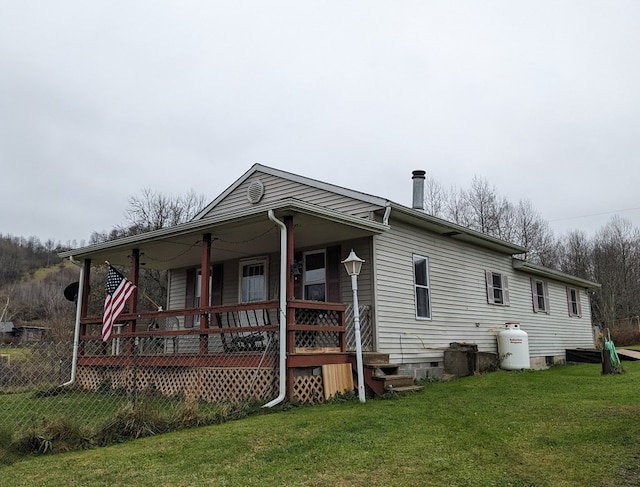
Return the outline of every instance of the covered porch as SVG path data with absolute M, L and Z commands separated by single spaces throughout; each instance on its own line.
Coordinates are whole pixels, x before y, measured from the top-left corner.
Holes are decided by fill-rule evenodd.
M 371 237 L 385 228 L 382 223 L 355 218 L 301 202 L 288 201 L 271 208 L 263 208 L 237 215 L 205 219 L 68 252 L 70 258 L 82 262 L 81 282 L 78 303 L 77 382 L 85 388 L 96 389 L 101 387 L 151 389 L 165 395 L 180 395 L 206 401 L 272 400 L 284 394 L 289 401 L 311 402 L 325 396 L 323 371 L 328 366 L 351 366 L 355 347 L 349 276 L 335 265 L 355 246 L 366 260 L 370 259 Z M 131 296 L 109 343 L 102 342 L 100 331 L 102 319 L 91 296 L 92 272 L 106 261 L 120 268 L 130 281 L 139 286 L 141 269 L 165 271 L 167 275 L 167 301 L 155 309 L 144 309 L 144 289 L 138 288 Z M 360 310 L 363 350 L 374 350 L 372 296 L 365 284 Z M 315 266 L 315 274 L 305 267 L 308 254 L 325 264 Z M 246 278 L 252 273 L 261 272 L 264 287 L 246 290 L 260 280 Z M 258 261 L 267 263 L 261 267 L 246 268 Z

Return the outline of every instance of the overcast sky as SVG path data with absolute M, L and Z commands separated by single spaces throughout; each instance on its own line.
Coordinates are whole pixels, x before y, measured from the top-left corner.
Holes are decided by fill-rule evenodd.
M 107 230 L 123 222 L 129 196 L 147 187 L 167 194 L 183 194 L 192 189 L 214 199 L 256 162 L 411 205 L 411 170 L 424 169 L 445 187 L 468 188 L 474 175 L 484 178 L 509 200 L 529 199 L 558 235 L 577 228 L 592 234 L 617 214 L 640 228 L 640 61 L 640 3 L 636 1 L 512 1 L 374 1 L 138 1 L 1 1 L 0 7 L 0 234 L 80 243 L 96 231 Z

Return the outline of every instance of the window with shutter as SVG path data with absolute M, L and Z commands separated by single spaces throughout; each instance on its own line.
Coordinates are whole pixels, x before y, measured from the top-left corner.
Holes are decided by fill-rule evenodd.
M 572 288 L 567 287 L 567 291 L 568 313 L 570 317 L 581 317 L 581 311 L 580 294 L 578 289 Z
M 487 294 L 487 302 L 491 304 L 507 306 L 510 304 L 510 299 L 508 283 L 508 279 L 506 275 L 489 271 L 485 271 L 485 275 Z
M 548 284 L 544 281 L 533 278 L 531 278 L 531 283 L 533 306 L 533 311 L 537 313 L 538 312 L 549 313 L 549 303 Z

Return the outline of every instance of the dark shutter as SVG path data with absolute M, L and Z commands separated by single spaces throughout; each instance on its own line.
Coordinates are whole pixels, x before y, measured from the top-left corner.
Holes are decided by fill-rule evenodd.
M 195 299 L 196 275 L 197 269 L 188 269 L 186 272 L 186 289 L 185 304 L 185 308 L 193 308 L 195 303 Z M 186 316 L 184 323 L 185 328 L 190 328 L 194 326 L 194 316 L 192 315 L 190 316 Z
M 536 280 L 532 276 L 530 279 L 532 296 L 533 306 L 533 311 L 536 313 L 540 311 L 539 309 L 539 305 L 537 289 L 537 284 Z
M 294 252 L 294 265 L 299 272 L 298 274 L 294 275 L 294 299 L 303 299 L 303 288 L 302 284 L 303 278 L 303 274 L 304 270 L 302 265 L 303 257 L 301 252 Z
M 502 275 L 503 297 L 503 305 L 508 306 L 510 305 L 510 299 L 509 288 L 508 279 L 506 275 Z
M 326 301 L 337 303 L 341 301 L 340 284 L 340 268 L 341 264 L 340 259 L 340 245 L 326 248 L 326 264 L 325 262 L 326 270 Z
M 493 285 L 493 277 L 492 272 L 487 270 L 486 272 L 485 270 L 486 289 L 487 293 L 487 302 L 490 304 L 495 304 L 494 290 Z
M 212 306 L 222 305 L 223 301 L 222 302 L 223 270 L 223 264 L 215 264 L 212 269 L 212 279 L 211 302 Z

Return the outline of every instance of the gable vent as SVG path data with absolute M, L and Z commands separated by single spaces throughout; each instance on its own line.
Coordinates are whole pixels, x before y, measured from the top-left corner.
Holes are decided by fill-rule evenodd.
M 257 203 L 261 200 L 264 195 L 264 186 L 262 182 L 258 179 L 251 182 L 247 189 L 247 197 L 249 202 L 253 204 Z

